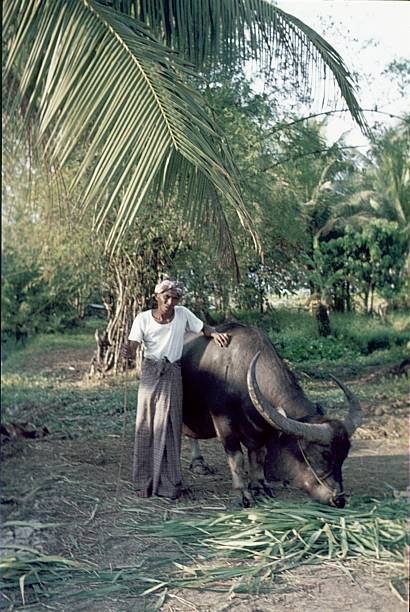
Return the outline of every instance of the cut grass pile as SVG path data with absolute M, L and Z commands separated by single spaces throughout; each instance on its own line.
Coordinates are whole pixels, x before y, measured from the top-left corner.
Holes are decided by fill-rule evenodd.
M 219 568 L 217 577 L 221 580 L 229 579 L 236 575 L 240 576 L 242 582 L 248 580 L 248 587 L 253 588 L 253 578 L 266 580 L 272 578 L 276 573 L 292 569 L 301 564 L 357 560 L 374 562 L 400 570 L 406 568 L 407 552 L 407 509 L 405 501 L 393 499 L 380 500 L 361 498 L 348 508 L 341 510 L 323 506 L 313 502 L 301 506 L 277 501 L 266 501 L 251 509 L 221 514 L 208 518 L 183 521 L 179 520 L 169 521 L 153 526 L 138 527 L 139 532 L 147 532 L 151 537 L 172 538 L 184 548 L 191 558 L 195 558 L 199 549 L 201 558 L 207 561 L 217 558 L 225 558 L 239 563 L 236 568 Z M 194 565 L 181 567 L 197 578 L 200 585 L 201 577 L 211 581 L 215 578 L 212 568 L 205 568 L 197 561 Z
M 135 566 L 97 570 L 91 564 L 78 562 L 58 556 L 46 555 L 34 549 L 20 548 L 16 553 L 0 560 L 0 587 L 4 598 L 13 604 L 17 604 L 19 591 L 20 601 L 24 606 L 47 600 L 47 602 L 72 599 L 97 599 L 120 592 L 122 596 L 129 597 L 140 596 L 167 585 L 160 581 L 141 574 L 139 566 Z
M 255 592 L 272 589 L 275 577 L 281 572 L 293 569 L 303 564 L 338 563 L 359 560 L 363 563 L 377 563 L 387 567 L 392 576 L 391 588 L 400 596 L 394 584 L 404 572 L 406 565 L 407 533 L 407 510 L 405 500 L 392 498 L 380 500 L 361 498 L 344 510 L 333 509 L 311 502 L 302 506 L 276 501 L 266 501 L 251 509 L 200 516 L 194 519 L 172 520 L 153 525 L 131 519 L 133 512 L 140 514 L 139 509 L 130 507 L 123 508 L 126 529 L 137 537 L 160 538 L 168 540 L 175 544 L 176 554 L 166 555 L 161 559 L 147 559 L 147 565 L 137 564 L 119 568 L 99 569 L 88 564 L 45 555 L 37 551 L 22 548 L 0 562 L 0 588 L 10 602 L 19 598 L 21 602 L 73 598 L 97 598 L 115 594 L 125 597 L 136 597 L 158 592 L 162 602 L 167 591 L 177 588 L 206 589 L 241 592 Z

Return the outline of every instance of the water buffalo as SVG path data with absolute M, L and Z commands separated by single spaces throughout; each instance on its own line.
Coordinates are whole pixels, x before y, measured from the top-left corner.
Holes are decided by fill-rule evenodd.
M 315 500 L 341 508 L 345 503 L 342 480 L 342 466 L 350 447 L 349 439 L 362 420 L 362 412 L 359 402 L 344 384 L 334 379 L 344 392 L 349 402 L 349 412 L 344 421 L 326 417 L 322 409 L 307 398 L 294 375 L 280 357 L 268 337 L 258 329 L 238 324 L 227 324 L 217 329 L 230 333 L 231 339 L 228 348 L 221 348 L 202 335 L 186 341 L 182 361 L 182 370 L 184 390 L 184 433 L 195 439 L 205 439 L 217 436 L 223 444 L 232 476 L 233 488 L 241 491 L 243 506 L 252 505 L 255 494 L 273 494 L 269 482 L 276 480 L 287 481 L 306 491 Z M 248 450 L 249 470 L 247 480 L 241 444 Z M 199 455 L 199 445 L 195 445 Z

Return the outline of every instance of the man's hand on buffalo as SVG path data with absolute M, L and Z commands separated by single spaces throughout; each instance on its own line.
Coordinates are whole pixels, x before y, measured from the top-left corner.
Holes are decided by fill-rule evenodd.
M 208 337 L 213 338 L 216 344 L 223 348 L 228 346 L 230 341 L 231 336 L 226 333 L 217 332 L 214 328 L 204 325 L 203 330 L 203 334 Z
M 226 333 L 223 333 L 215 332 L 211 334 L 211 336 L 218 345 L 223 348 L 228 346 L 230 341 L 230 335 Z

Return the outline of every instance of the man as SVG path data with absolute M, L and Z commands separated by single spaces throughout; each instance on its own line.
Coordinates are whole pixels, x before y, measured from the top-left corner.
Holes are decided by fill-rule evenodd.
M 142 497 L 156 495 L 175 499 L 181 495 L 182 481 L 180 460 L 182 428 L 182 392 L 181 359 L 185 332 L 190 331 L 198 333 L 202 331 L 205 336 L 210 337 L 222 348 L 229 344 L 229 334 L 219 333 L 212 328 L 207 326 L 188 309 L 178 305 L 183 290 L 175 280 L 164 280 L 155 287 L 156 308 L 138 314 L 132 325 L 127 344 L 123 346 L 122 355 L 134 359 L 137 348 L 142 344 L 144 348 L 144 357 L 142 363 L 138 397 L 133 469 L 133 478 L 137 494 Z

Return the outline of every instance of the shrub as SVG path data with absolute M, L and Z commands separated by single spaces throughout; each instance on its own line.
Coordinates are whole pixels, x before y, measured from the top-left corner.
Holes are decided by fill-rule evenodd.
M 353 350 L 359 352 L 364 355 L 368 355 L 377 350 L 388 349 L 398 346 L 405 345 L 410 339 L 410 330 L 404 327 L 396 329 L 390 324 L 382 322 L 378 319 L 374 319 L 364 315 L 359 315 L 334 315 L 333 326 L 335 335 L 339 341 L 343 342 Z
M 32 262 L 28 262 L 17 253 L 10 250 L 3 257 L 2 275 L 3 279 L 2 302 L 2 336 L 6 338 L 12 336 L 17 340 L 22 340 L 38 332 L 45 332 L 50 333 L 63 330 L 74 325 L 76 321 L 76 311 L 68 302 L 67 296 L 62 292 L 53 291 L 43 277 L 40 266 Z

